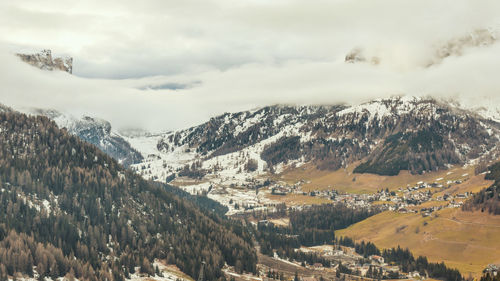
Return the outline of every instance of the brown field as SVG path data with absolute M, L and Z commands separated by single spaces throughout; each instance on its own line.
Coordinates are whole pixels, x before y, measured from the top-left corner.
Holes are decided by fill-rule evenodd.
M 265 272 L 270 268 L 274 270 L 279 272 L 283 272 L 288 279 L 286 280 L 292 280 L 296 272 L 301 276 L 315 276 L 319 278 L 320 275 L 328 280 L 334 280 L 335 276 L 335 272 L 330 269 L 321 270 L 317 270 L 310 268 L 306 268 L 299 265 L 296 265 L 276 259 L 263 255 L 258 252 L 259 266 L 263 267 Z
M 410 207 L 407 209 L 415 209 L 419 210 L 423 208 L 435 207 L 444 206 L 445 206 L 449 203 L 446 201 L 428 201 L 414 207 Z
M 288 227 L 290 225 L 290 221 L 289 218 L 280 218 L 278 219 L 270 219 L 269 221 L 274 224 L 279 226 Z
M 196 185 L 201 184 L 207 182 L 206 180 L 198 180 L 185 177 L 180 177 L 175 179 L 169 184 L 176 186 L 185 186 Z
M 275 179 L 282 180 L 290 184 L 294 184 L 301 180 L 305 182 L 302 187 L 304 191 L 336 189 L 343 192 L 356 193 L 372 193 L 378 190 L 387 188 L 391 191 L 409 185 L 414 185 L 418 182 L 422 181 L 427 182 L 433 182 L 440 178 L 444 178 L 439 182 L 445 182 L 448 180 L 453 180 L 468 178 L 463 176 L 465 174 L 474 175 L 474 167 L 453 167 L 449 170 L 445 170 L 417 175 L 413 175 L 406 171 L 401 171 L 398 176 L 383 176 L 372 174 L 353 174 L 352 172 L 359 163 L 353 163 L 346 169 L 340 169 L 336 171 L 323 171 L 319 170 L 312 164 L 307 164 L 299 168 L 291 168 L 276 176 Z
M 495 216 L 479 212 L 464 212 L 458 209 L 445 209 L 430 217 L 424 218 L 419 214 L 401 214 L 387 211 L 367 219 L 343 230 L 337 231 L 336 235 L 352 237 L 356 240 L 364 240 L 374 242 L 378 247 L 387 248 L 400 246 L 407 247 L 416 255 L 427 256 L 430 261 L 437 262 L 444 261 L 447 265 L 458 269 L 466 276 L 470 274 L 476 277 L 480 275 L 482 270 L 490 263 L 500 263 L 500 216 Z

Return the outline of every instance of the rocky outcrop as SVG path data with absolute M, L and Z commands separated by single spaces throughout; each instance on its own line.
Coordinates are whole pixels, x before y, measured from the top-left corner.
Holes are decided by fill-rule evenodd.
M 379 58 L 374 56 L 374 57 L 369 58 L 368 59 L 364 53 L 363 49 L 359 48 L 353 48 L 345 57 L 345 62 L 348 63 L 364 63 L 368 62 L 374 65 L 378 65 L 380 63 L 380 59 Z
M 38 53 L 32 54 L 17 54 L 23 61 L 31 65 L 39 68 L 45 70 L 59 70 L 67 72 L 71 74 L 73 69 L 73 58 L 69 57 L 52 57 L 51 50 L 46 49 Z

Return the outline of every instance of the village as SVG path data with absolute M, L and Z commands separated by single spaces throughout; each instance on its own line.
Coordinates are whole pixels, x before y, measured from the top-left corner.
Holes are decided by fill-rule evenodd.
M 333 188 L 330 190 L 321 190 L 306 192 L 302 191 L 301 187 L 304 182 L 299 182 L 292 185 L 281 184 L 276 184 L 271 187 L 271 194 L 285 196 L 289 194 L 297 194 L 326 199 L 334 203 L 342 203 L 351 208 L 370 208 L 375 206 L 381 210 L 388 210 L 403 213 L 417 212 L 422 212 L 423 216 L 429 216 L 432 212 L 446 208 L 460 208 L 463 204 L 472 194 L 468 192 L 453 194 L 445 191 L 455 185 L 459 185 L 468 180 L 466 173 L 463 180 L 448 181 L 443 184 L 437 182 L 442 179 L 437 179 L 436 182 L 428 183 L 422 181 L 412 186 L 401 187 L 394 191 L 389 191 L 389 189 L 382 189 L 372 194 L 341 193 Z M 426 207 L 419 207 L 420 205 L 432 201 L 436 203 Z M 439 193 L 444 193 L 442 195 L 433 196 Z

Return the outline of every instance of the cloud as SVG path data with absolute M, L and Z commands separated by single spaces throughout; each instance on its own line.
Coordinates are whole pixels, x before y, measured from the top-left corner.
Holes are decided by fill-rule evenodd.
M 338 59 L 354 47 L 363 47 L 384 57 L 387 64 L 403 69 L 411 68 L 427 57 L 433 43 L 460 35 L 478 28 L 497 26 L 500 22 L 500 3 L 495 0 L 460 0 L 438 1 L 426 0 L 400 1 L 396 0 L 362 1 L 343 0 L 329 1 L 322 0 L 312 3 L 295 0 L 262 1 L 258 0 L 216 0 L 196 1 L 150 0 L 138 2 L 130 0 L 88 1 L 77 1 L 52 0 L 46 1 L 26 0 L 22 1 L 5 1 L 0 4 L 0 41 L 19 47 L 51 48 L 55 52 L 70 53 L 75 59 L 75 74 L 87 77 L 114 78 L 127 78 L 156 75 L 167 75 L 201 71 L 212 68 L 225 70 L 250 63 L 285 63 L 291 60 L 321 61 Z
M 27 0 L 0 2 L 0 85 L 0 102 L 17 107 L 26 106 L 53 108 L 78 114 L 88 114 L 110 120 L 116 128 L 139 127 L 157 131 L 184 127 L 199 123 L 216 114 L 277 103 L 298 104 L 353 103 L 397 94 L 428 95 L 463 98 L 479 104 L 483 99 L 490 105 L 498 104 L 500 53 L 499 43 L 463 49 L 461 55 L 446 57 L 439 64 L 427 67 L 439 46 L 481 28 L 497 29 L 500 22 L 500 2 L 483 0 L 471 2 L 466 0 L 434 1 L 429 0 L 401 1 L 397 0 L 363 1 L 342 0 L 309 2 L 289 0 L 264 1 L 260 0 L 232 0 L 182 1 L 150 0 L 141 2 L 120 0 L 79 2 L 58 0 L 42 1 Z M 74 56 L 74 76 L 59 72 L 40 71 L 21 62 L 11 54 L 20 50 L 34 50 L 49 47 L 53 52 Z M 345 55 L 355 47 L 362 48 L 367 56 L 380 58 L 380 65 L 343 63 Z

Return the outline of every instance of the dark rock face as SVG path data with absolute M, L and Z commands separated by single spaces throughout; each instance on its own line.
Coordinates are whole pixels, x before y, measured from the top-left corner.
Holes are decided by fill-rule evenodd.
M 71 74 L 73 69 L 73 58 L 69 57 L 52 57 L 51 50 L 42 50 L 41 52 L 33 54 L 17 54 L 23 61 L 33 66 L 46 70 L 59 70 L 67 72 Z
M 363 49 L 359 48 L 353 48 L 345 57 L 345 62 L 348 63 L 364 63 L 368 62 L 374 65 L 378 65 L 380 62 L 380 58 L 375 56 L 368 58 L 364 53 Z

